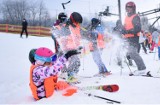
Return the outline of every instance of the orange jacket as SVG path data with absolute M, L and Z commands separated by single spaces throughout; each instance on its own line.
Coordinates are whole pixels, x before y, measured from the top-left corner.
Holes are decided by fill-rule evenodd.
M 126 16 L 125 21 L 124 29 L 125 28 L 127 30 L 133 29 L 134 27 L 132 21 L 135 16 L 137 16 L 137 14 L 135 14 L 130 17 Z M 125 33 L 124 38 L 134 37 L 134 34 L 126 34 Z M 139 36 L 141 34 L 139 33 L 136 35 Z
M 71 34 L 67 36 L 61 37 L 61 40 L 62 46 L 61 46 L 63 51 L 66 51 L 76 49 L 80 46 L 81 42 L 81 41 L 80 26 L 76 26 L 76 27 L 69 26 L 69 27 Z
M 46 98 L 50 96 L 54 93 L 55 85 L 57 81 L 57 76 L 52 76 L 50 77 L 45 79 L 44 81 L 44 85 L 46 96 Z M 36 100 L 39 100 L 39 98 L 37 94 L 37 88 L 32 79 L 33 78 L 32 75 L 34 68 L 38 66 L 32 65 L 30 68 L 30 81 L 29 85 L 33 96 Z

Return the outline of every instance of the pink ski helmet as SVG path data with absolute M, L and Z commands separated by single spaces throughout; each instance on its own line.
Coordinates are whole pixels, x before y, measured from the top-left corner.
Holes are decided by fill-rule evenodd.
M 40 61 L 47 62 L 51 62 L 52 60 L 52 58 L 51 58 L 54 54 L 51 50 L 45 47 L 41 47 L 37 49 L 35 53 L 35 57 L 34 57 L 36 61 L 39 60 Z

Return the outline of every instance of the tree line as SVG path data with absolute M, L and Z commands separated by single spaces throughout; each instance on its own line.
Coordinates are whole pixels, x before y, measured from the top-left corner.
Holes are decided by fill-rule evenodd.
M 50 27 L 52 26 L 54 21 L 56 20 L 56 15 L 55 17 L 51 17 L 47 8 L 46 7 L 44 2 L 42 1 L 44 0 L 4 0 L 0 2 L 1 6 L 0 7 L 0 24 L 6 24 L 21 25 L 23 18 L 26 18 L 30 26 L 39 26 Z M 142 29 L 147 30 L 148 30 L 149 26 L 148 19 L 146 17 L 142 17 L 141 19 L 142 25 Z M 83 25 L 84 23 L 87 24 L 91 22 L 86 18 L 84 16 L 84 20 Z
M 2 24 L 6 24 L 21 25 L 23 18 L 26 18 L 29 23 L 30 26 L 43 26 L 47 27 L 52 25 L 56 18 L 57 17 L 51 18 L 49 12 L 45 6 L 45 2 L 44 4 L 43 0 L 3 0 L 1 3 L 0 11 L 1 15 L 0 22 Z

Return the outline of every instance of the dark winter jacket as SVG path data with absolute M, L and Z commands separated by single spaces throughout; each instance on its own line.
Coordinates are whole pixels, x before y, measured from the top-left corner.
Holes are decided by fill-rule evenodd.
M 22 29 L 27 29 L 28 24 L 26 20 L 24 19 L 22 22 Z

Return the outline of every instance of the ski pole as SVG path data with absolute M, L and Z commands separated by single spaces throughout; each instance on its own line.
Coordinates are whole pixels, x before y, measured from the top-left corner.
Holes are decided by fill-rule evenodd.
M 122 56 L 124 57 L 125 63 L 126 63 L 129 70 L 132 75 L 131 67 L 130 69 L 130 67 L 128 63 L 127 64 L 127 59 L 125 55 L 124 54 L 125 53 L 121 53 L 123 54 Z M 122 70 L 122 69 L 121 68 L 121 70 Z
M 109 61 L 109 65 L 111 65 L 111 61 L 112 53 L 111 53 Z
M 117 101 L 107 98 L 95 95 L 94 95 L 90 93 L 84 93 L 87 94 L 89 96 L 91 96 L 105 100 L 112 102 L 114 102 L 120 104 L 122 103 L 118 101 Z
M 131 68 L 130 67 L 128 63 L 127 64 L 127 60 L 126 56 L 122 55 L 124 56 L 124 59 L 126 63 L 131 74 L 132 74 Z
M 131 69 L 128 63 L 127 62 L 126 58 L 127 59 L 125 56 L 125 61 L 129 69 L 130 73 L 132 73 Z
M 156 48 L 155 46 L 154 51 L 155 49 L 154 58 L 152 59 L 156 60 L 156 58 L 155 58 L 157 50 L 156 51 L 157 46 Z

